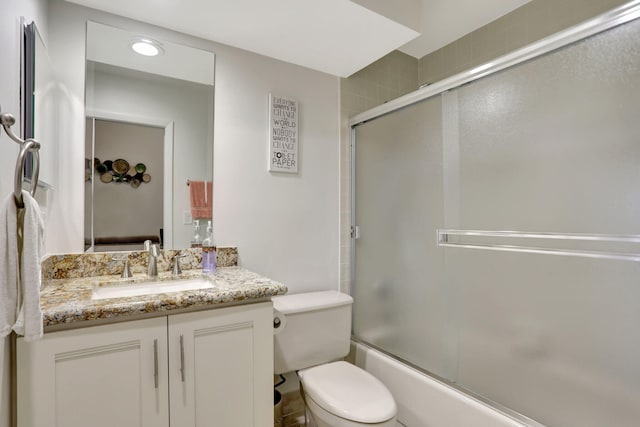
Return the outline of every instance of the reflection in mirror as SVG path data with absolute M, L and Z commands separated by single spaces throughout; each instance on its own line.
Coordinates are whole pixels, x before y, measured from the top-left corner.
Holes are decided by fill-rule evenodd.
M 22 110 L 23 124 L 22 135 L 23 139 L 36 138 L 42 144 L 39 153 L 40 161 L 38 185 L 44 188 L 50 188 L 55 185 L 57 150 L 54 125 L 55 117 L 55 86 L 53 78 L 51 65 L 47 50 L 35 22 L 28 24 L 23 19 L 22 23 L 23 33 L 23 66 L 22 97 L 23 101 Z M 25 176 L 29 181 L 32 173 L 32 163 L 28 159 L 25 169 Z M 31 152 L 27 155 L 31 158 Z
M 35 63 L 35 58 L 36 40 L 39 36 L 35 22 L 26 25 L 23 18 L 22 26 L 23 30 L 22 50 L 23 54 L 23 73 L 22 90 L 23 128 L 22 139 L 34 138 L 34 121 L 35 113 L 34 108 L 35 74 L 36 70 Z M 31 175 L 29 170 L 27 176 Z
M 163 148 L 165 133 L 164 128 L 117 121 L 87 118 L 86 129 L 90 132 L 87 139 L 93 142 L 93 154 L 94 162 L 86 161 L 87 178 L 91 177 L 89 170 L 93 169 L 97 182 L 93 186 L 93 245 L 96 250 L 127 250 L 140 248 L 140 243 L 149 240 L 157 244 L 163 239 L 160 231 L 164 229 L 163 220 L 163 179 L 157 179 L 164 176 L 164 152 Z
M 214 54 L 209 52 L 88 21 L 87 29 L 86 96 L 85 194 L 85 250 L 90 251 L 140 250 L 145 239 L 160 241 L 166 249 L 189 247 L 193 236 L 192 212 L 205 221 L 211 218 L 212 193 L 191 194 L 187 182 L 208 183 L 204 188 L 210 188 L 213 174 L 213 104 Z M 155 57 L 134 53 L 133 44 L 145 39 L 159 52 Z M 197 204 L 206 201 L 205 210 Z

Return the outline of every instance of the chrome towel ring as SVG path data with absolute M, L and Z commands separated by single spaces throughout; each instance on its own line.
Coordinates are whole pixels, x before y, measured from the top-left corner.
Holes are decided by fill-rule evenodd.
M 39 154 L 40 144 L 36 139 L 30 138 L 23 140 L 16 136 L 11 129 L 11 126 L 15 124 L 15 117 L 9 113 L 0 113 L 0 123 L 9 137 L 15 142 L 20 145 L 20 149 L 16 163 L 14 179 L 14 196 L 16 204 L 20 208 L 24 207 L 24 203 L 22 195 L 22 190 L 24 166 L 28 151 L 33 153 L 33 174 L 31 178 L 31 187 L 30 194 L 34 196 L 37 188 L 39 173 Z

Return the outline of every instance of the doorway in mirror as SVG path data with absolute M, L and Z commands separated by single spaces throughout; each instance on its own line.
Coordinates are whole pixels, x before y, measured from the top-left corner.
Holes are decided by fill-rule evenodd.
M 93 252 L 129 250 L 142 250 L 145 239 L 162 245 L 163 239 L 164 152 L 165 128 L 141 124 L 88 118 L 86 123 L 87 135 L 87 153 L 93 153 L 91 157 L 85 158 L 85 194 L 87 210 L 84 217 L 89 219 L 85 224 L 85 249 Z

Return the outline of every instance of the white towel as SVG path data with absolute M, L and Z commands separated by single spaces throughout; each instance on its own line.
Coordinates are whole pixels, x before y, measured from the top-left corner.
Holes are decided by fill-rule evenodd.
M 25 208 L 18 211 L 18 245 L 20 253 L 20 285 L 21 305 L 16 323 L 13 328 L 16 333 L 24 336 L 25 342 L 41 338 L 43 334 L 43 317 L 40 305 L 41 275 L 41 259 L 43 251 L 44 235 L 44 226 L 38 203 L 28 192 L 23 190 L 22 194 Z
M 19 281 L 18 283 L 19 260 L 17 230 L 17 210 L 13 193 L 5 199 L 0 211 L 0 338 L 10 334 L 18 316 L 19 310 Z
M 0 237 L 0 269 L 4 270 L 0 279 L 0 333 L 0 337 L 7 335 L 12 330 L 25 337 L 25 342 L 40 338 L 43 334 L 42 313 L 40 305 L 41 271 L 40 262 L 43 249 L 44 228 L 38 204 L 28 192 L 22 191 L 25 209 L 16 209 L 13 194 L 8 197 L 0 214 L 0 223 L 2 230 Z

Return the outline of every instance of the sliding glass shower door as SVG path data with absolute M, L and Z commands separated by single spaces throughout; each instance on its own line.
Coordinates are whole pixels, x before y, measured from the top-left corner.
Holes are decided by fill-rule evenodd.
M 549 426 L 640 426 L 640 146 L 640 22 L 633 21 L 562 49 L 420 102 L 355 127 L 354 218 L 361 237 L 354 241 L 354 336 L 476 394 Z
M 442 351 L 447 345 L 447 331 L 450 321 L 444 302 L 447 298 L 445 284 L 442 277 L 442 250 L 435 245 L 436 231 L 443 224 L 442 129 L 442 107 L 439 96 L 357 128 L 357 139 L 355 155 L 357 162 L 355 181 L 356 223 L 360 229 L 356 247 L 354 300 L 354 327 L 359 337 L 366 341 L 390 350 L 402 358 L 434 372 L 450 372 L 447 362 L 451 356 Z

